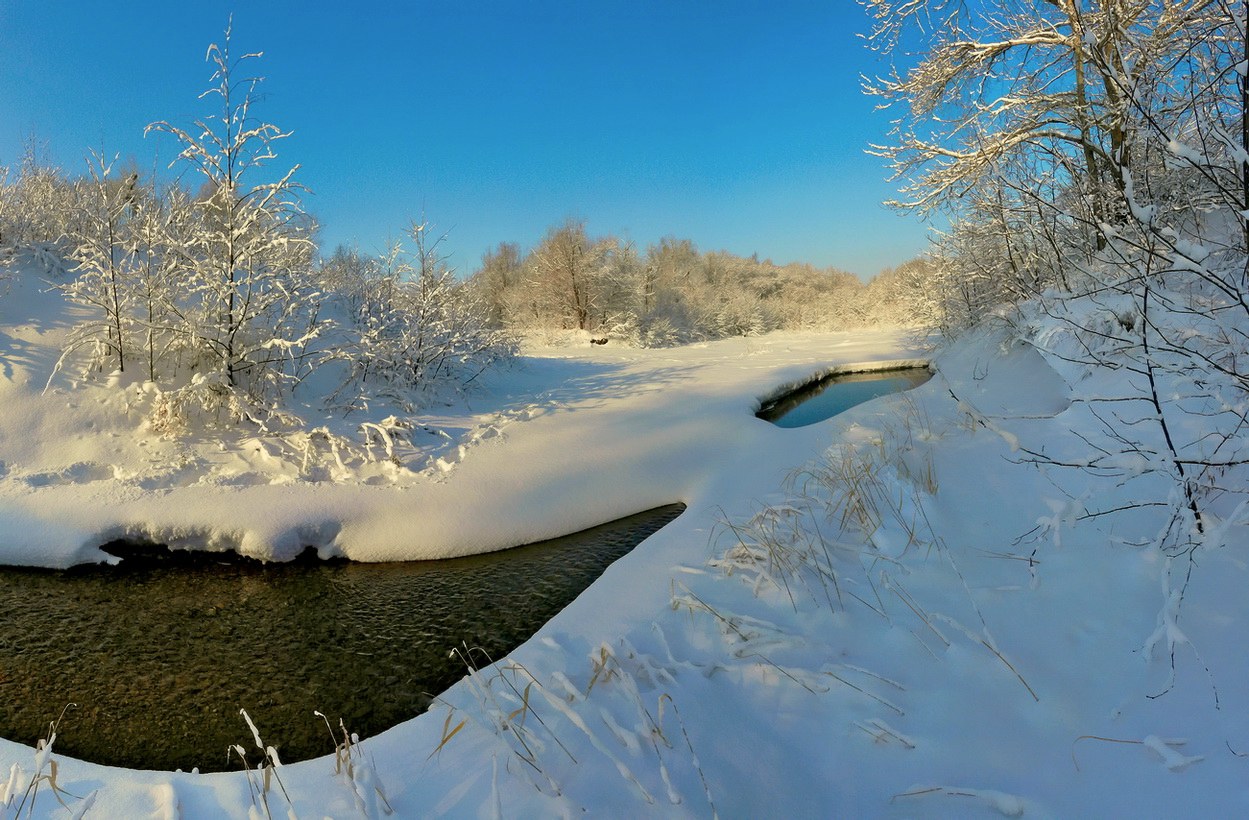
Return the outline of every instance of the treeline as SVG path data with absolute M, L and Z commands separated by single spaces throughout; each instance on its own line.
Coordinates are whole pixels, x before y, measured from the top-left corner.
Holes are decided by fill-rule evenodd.
M 922 259 L 883 273 L 866 286 L 855 275 L 833 268 L 819 269 L 807 264 L 780 265 L 719 251 L 703 253 L 689 240 L 668 237 L 642 251 L 615 236 L 589 237 L 583 222 L 572 220 L 551 228 L 534 248 L 525 254 L 516 243 L 502 243 L 487 255 L 469 282 L 487 308 L 491 325 L 519 332 L 583 330 L 595 337 L 641 346 L 664 346 L 786 329 L 844 330 L 869 326 L 907 324 L 910 301 L 906 288 L 915 271 L 927 265 Z
M 293 176 L 251 184 L 262 168 L 250 160 L 256 148 L 241 144 L 206 165 L 209 147 L 164 123 L 198 157 L 201 188 L 195 193 L 176 183 L 159 188 L 150 176 L 93 157 L 87 174 L 74 179 L 40 158 L 32 144 L 15 173 L 0 172 L 0 251 L 36 254 L 50 271 L 68 264 L 63 291 L 95 317 L 76 328 L 62 364 L 86 371 L 134 373 L 161 384 L 185 381 L 194 373 L 199 394 L 240 393 L 270 402 L 333 358 L 347 371 L 334 393 L 343 398 L 370 388 L 417 390 L 434 382 L 466 383 L 491 364 L 509 357 L 518 336 L 580 330 L 597 339 L 638 346 L 665 346 L 780 330 L 841 330 L 910 323 L 930 265 L 921 258 L 884 271 L 867 284 L 845 271 L 699 250 L 692 241 L 667 237 L 643 251 L 616 236 L 590 237 L 579 220 L 552 227 L 530 252 L 506 242 L 484 256 L 480 268 L 465 280 L 453 274 L 424 222 L 408 230 L 409 249 L 397 244 L 376 255 L 343 246 L 321 259 L 315 240 L 316 220 L 300 208 Z M 271 155 L 279 131 L 260 146 Z

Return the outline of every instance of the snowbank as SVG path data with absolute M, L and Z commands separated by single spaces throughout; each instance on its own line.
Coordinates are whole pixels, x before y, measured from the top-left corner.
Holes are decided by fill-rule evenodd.
M 59 758 L 56 783 L 70 807 L 108 816 L 239 816 L 252 810 L 315 816 L 531 816 L 1231 816 L 1249 813 L 1249 657 L 1240 649 L 1249 615 L 1243 526 L 1229 523 L 1191 569 L 1132 542 L 1156 523 L 1148 510 L 1073 523 L 1087 509 L 1114 507 L 1141 489 L 1021 462 L 1021 447 L 1073 450 L 1071 432 L 1091 429 L 1083 400 L 1100 387 L 1002 332 L 975 334 L 937 361 L 937 376 L 910 394 L 875 400 L 815 426 L 784 431 L 752 417 L 761 399 L 787 385 L 847 364 L 923 358 L 896 334 L 776 335 L 668 350 L 530 349 L 522 367 L 496 378 L 488 395 L 421 420 L 453 437 L 427 452 L 405 452 L 402 469 L 310 483 L 260 440 L 165 442 L 151 439 L 125 410 L 126 389 L 56 387 L 41 395 L 51 331 L 22 328 L 10 298 L 0 300 L 6 344 L 0 439 L 0 509 L 24 531 L 3 530 L 5 560 L 60 565 L 94 558 L 97 540 L 120 532 L 283 559 L 302 542 L 367 561 L 455 554 L 532 540 L 668 501 L 684 501 L 689 510 L 619 562 L 508 659 L 469 674 L 434 710 L 352 748 L 324 758 L 283 766 L 266 792 L 261 775 L 131 772 Z M 48 757 L 4 741 L 0 761 L 13 772 L 0 800 L 13 808 Z M 785 571 L 814 528 L 828 535 L 819 549 Z M 43 780 L 35 815 L 64 813 Z M 280 743 L 282 727 L 259 726 L 264 743 Z M 261 758 L 241 718 L 239 742 Z
M 794 335 L 732 340 L 674 351 L 643 351 L 617 348 L 535 349 L 510 372 L 497 374 L 483 395 L 410 418 L 415 430 L 387 459 L 380 443 L 363 453 L 374 418 L 357 414 L 319 419 L 313 406 L 304 416 L 359 452 L 345 457 L 326 436 L 264 436 L 240 427 L 197 431 L 184 439 L 164 439 L 146 426 L 153 386 L 107 378 L 92 382 L 49 376 L 74 311 L 30 274 L 18 277 L 0 304 L 0 355 L 7 364 L 0 385 L 0 511 L 0 562 L 61 567 L 105 558 L 95 547 L 115 538 L 144 539 L 186 548 L 235 551 L 262 559 L 287 560 L 309 545 L 323 554 L 373 561 L 441 558 L 490 551 L 556 536 L 672 501 L 698 501 L 698 489 L 713 480 L 725 455 L 777 435 L 750 417 L 761 395 L 866 356 L 896 359 L 910 352 L 894 333 L 836 337 Z

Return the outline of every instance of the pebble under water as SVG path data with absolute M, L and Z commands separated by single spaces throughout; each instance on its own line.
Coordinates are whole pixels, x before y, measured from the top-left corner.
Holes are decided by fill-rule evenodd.
M 260 758 L 239 709 L 246 709 L 267 745 L 275 745 L 284 763 L 333 753 L 335 744 L 315 709 L 325 714 L 337 730 L 340 717 L 348 730 L 366 738 L 423 712 L 435 696 L 466 675 L 462 661 L 448 657 L 450 649 L 467 643 L 500 660 L 575 598 L 613 562 L 682 513 L 680 504 L 652 510 L 566 537 L 491 554 L 449 560 L 378 564 L 308 560 L 269 564 L 232 555 L 133 548 L 118 566 L 83 566 L 61 571 L 0 567 L 0 736 L 34 746 L 64 709 L 54 748 L 59 753 L 103 764 L 142 769 L 221 771 L 241 768 L 227 748 L 240 743 L 257 763 Z M 105 548 L 122 555 L 121 544 Z

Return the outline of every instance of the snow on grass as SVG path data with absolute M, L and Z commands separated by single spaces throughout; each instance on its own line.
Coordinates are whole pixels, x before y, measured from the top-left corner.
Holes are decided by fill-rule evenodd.
M 1241 650 L 1249 609 L 1244 525 L 1233 510 L 1207 539 L 1195 567 L 1139 544 L 1159 523 L 1151 507 L 1082 521 L 1083 512 L 1144 500 L 1151 478 L 1109 481 L 1024 460 L 1020 446 L 1076 458 L 1071 430 L 1089 428 L 1083 397 L 1119 388 L 1077 378 L 1061 363 L 999 331 L 974 334 L 937 359 L 937 377 L 906 395 L 882 398 L 812 427 L 784 430 L 752 417 L 760 401 L 782 386 L 849 364 L 923 358 L 900 334 L 780 334 L 665 350 L 536 347 L 466 402 L 411 417 L 418 435 L 397 448 L 395 470 L 347 453 L 341 468 L 308 475 L 300 448 L 248 430 L 169 442 L 149 433 L 128 403 L 143 402 L 136 385 L 43 388 L 59 321 L 46 298 L 20 282 L 0 303 L 5 372 L 0 382 L 0 503 L 4 561 L 58 565 L 99 558 L 99 542 L 121 534 L 282 559 L 306 545 L 364 560 L 432 557 L 492 549 L 566 532 L 658 504 L 684 500 L 687 512 L 635 549 L 507 659 L 460 648 L 467 678 L 440 696 L 432 711 L 359 744 L 328 732 L 325 758 L 285 765 L 264 795 L 258 771 L 216 775 L 124 771 L 57 757 L 58 788 L 72 809 L 92 799 L 91 815 L 212 817 L 270 811 L 275 816 L 591 816 L 1229 816 L 1249 813 L 1249 657 Z M 11 772 L 8 800 L 47 767 L 32 749 L 0 741 L 0 763 Z M 324 419 L 329 433 L 348 441 L 362 419 Z M 65 813 L 49 790 L 43 790 L 35 815 Z M 280 748 L 281 727 L 262 726 L 264 741 Z M 239 743 L 251 743 L 252 731 L 240 721 Z M 41 299 L 45 314 L 21 319 Z

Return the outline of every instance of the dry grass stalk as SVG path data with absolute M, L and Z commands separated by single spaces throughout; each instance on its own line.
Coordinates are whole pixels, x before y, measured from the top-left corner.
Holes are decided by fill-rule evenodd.
M 359 737 L 349 732 L 340 717 L 339 724 L 342 740 L 336 738 L 327 717 L 319 711 L 314 711 L 314 715 L 322 719 L 335 746 L 335 775 L 345 777 L 357 808 L 363 816 L 372 818 L 379 815 L 376 799 L 380 798 L 383 813 L 387 815 L 395 813 L 376 774 L 375 767 L 371 759 L 365 757 Z
M 72 794 L 58 784 L 59 764 L 51 755 L 58 728 L 68 709 L 77 705 L 68 702 L 56 720 L 50 722 L 48 737 L 37 742 L 33 774 L 14 813 L 13 818 L 20 818 L 24 807 L 27 811 L 26 818 L 34 817 L 35 805 L 41 784 L 46 783 L 59 804 L 75 818 L 80 818 L 92 807 L 97 793 L 93 792 L 84 799 Z M 16 764 L 11 771 L 9 783 L 0 792 L 0 806 L 8 808 L 15 794 L 21 772 Z M 70 807 L 65 800 L 66 796 L 83 802 L 75 809 Z

